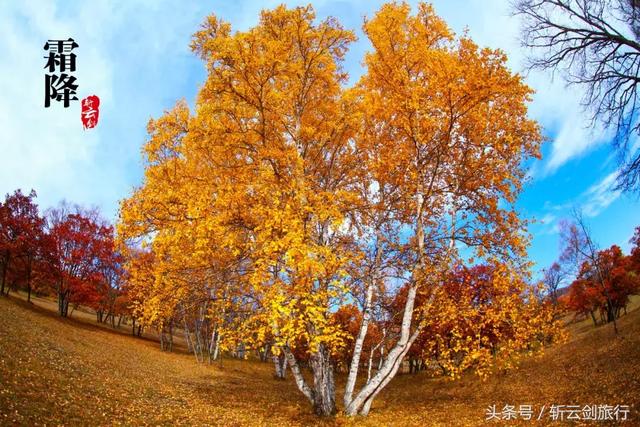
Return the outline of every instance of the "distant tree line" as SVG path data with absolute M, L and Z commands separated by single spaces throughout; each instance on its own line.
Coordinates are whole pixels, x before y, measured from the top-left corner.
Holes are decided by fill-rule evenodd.
M 8 194 L 0 204 L 0 293 L 7 296 L 10 291 L 23 290 L 27 292 L 27 301 L 31 301 L 32 293 L 57 297 L 59 315 L 66 317 L 81 304 L 95 310 L 98 322 L 110 323 L 115 328 L 129 313 L 122 266 L 122 257 L 115 247 L 114 230 L 96 209 L 86 209 L 63 202 L 41 215 L 35 201 L 36 195 L 35 190 L 26 195 L 19 189 L 12 194 Z
M 550 300 L 565 310 L 579 316 L 590 317 L 595 325 L 599 323 L 612 323 L 617 333 L 616 319 L 625 313 L 631 297 L 640 293 L 640 227 L 636 228 L 635 233 L 630 242 L 633 246 L 629 255 L 625 255 L 620 247 L 615 244 L 606 249 L 600 249 L 595 242 L 589 229 L 579 211 L 574 211 L 573 220 L 564 220 L 560 225 L 562 250 L 559 260 L 544 272 L 544 281 Z M 560 287 L 571 279 L 573 279 L 565 289 Z

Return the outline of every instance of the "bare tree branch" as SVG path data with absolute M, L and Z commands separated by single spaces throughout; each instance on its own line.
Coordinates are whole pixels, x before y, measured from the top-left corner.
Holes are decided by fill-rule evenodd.
M 640 191 L 640 149 L 635 142 L 640 133 L 638 87 L 640 80 L 640 0 L 515 0 L 513 6 L 516 14 L 523 18 L 522 44 L 532 52 L 528 64 L 529 69 L 561 71 L 569 85 L 580 85 L 586 89 L 582 107 L 590 113 L 591 126 L 597 122 L 615 131 L 614 145 L 617 151 L 621 165 L 616 188 L 622 190 L 636 192 Z

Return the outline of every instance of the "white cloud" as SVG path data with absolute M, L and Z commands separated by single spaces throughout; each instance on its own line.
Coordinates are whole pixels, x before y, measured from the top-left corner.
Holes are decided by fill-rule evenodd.
M 208 11 L 205 5 L 195 2 L 189 5 L 166 1 L 36 2 L 4 2 L 0 14 L 0 26 L 3 30 L 0 46 L 4 56 L 0 64 L 0 124 L 3 134 L 0 144 L 0 194 L 11 192 L 17 188 L 38 190 L 38 203 L 44 208 L 55 204 L 62 198 L 83 204 L 100 206 L 108 217 L 114 218 L 119 198 L 125 197 L 139 174 L 139 148 L 144 141 L 146 121 L 171 106 L 178 98 L 188 95 L 184 88 L 200 61 L 189 52 L 189 39 Z M 49 39 L 65 39 L 72 36 L 80 46 L 77 50 L 77 67 L 78 99 L 94 94 L 101 98 L 100 121 L 97 127 L 86 131 L 81 127 L 79 101 L 74 102 L 66 109 L 55 101 L 50 108 L 44 108 L 44 43 Z
M 613 190 L 612 187 L 614 185 L 618 175 L 618 171 L 614 171 L 605 177 L 604 179 L 590 187 L 585 193 L 586 200 L 583 204 L 583 212 L 585 216 L 594 217 L 598 215 L 619 197 L 621 193 L 619 190 Z
M 549 225 L 550 224 L 557 218 L 556 216 L 550 213 L 546 213 L 540 220 L 541 223 Z
M 7 36 L 0 39 L 0 47 L 5 58 L 0 64 L 0 80 L 4 85 L 0 102 L 0 126 L 4 135 L 0 145 L 2 153 L 2 167 L 0 171 L 1 191 L 8 192 L 20 187 L 26 190 L 34 187 L 41 194 L 56 194 L 59 199 L 63 191 L 68 197 L 86 200 L 81 181 L 94 184 L 96 167 L 95 153 L 100 141 L 100 131 L 84 132 L 81 126 L 78 101 L 65 110 L 61 104 L 55 103 L 48 109 L 44 109 L 44 43 L 49 39 L 75 37 L 82 47 L 78 51 L 78 69 L 75 75 L 79 84 L 78 94 L 80 99 L 89 87 L 108 102 L 110 95 L 111 68 L 86 40 L 85 33 L 79 33 L 55 17 L 58 11 L 51 3 L 39 8 L 33 3 L 13 3 L 0 17 L 0 27 L 8 29 Z M 44 196 L 45 203 L 51 204 L 53 200 Z
M 536 235 L 540 236 L 557 234 L 559 231 L 559 226 L 557 221 L 558 217 L 552 213 L 548 212 L 538 220 L 539 228 L 537 232 L 536 230 Z
M 580 209 L 585 216 L 591 218 L 596 217 L 606 209 L 621 196 L 621 191 L 617 190 L 613 190 L 619 172 L 617 170 L 610 173 L 600 180 L 592 185 L 584 192 L 566 203 L 556 204 L 545 202 L 543 208 L 545 213 L 540 221 L 543 225 L 540 234 L 550 234 L 558 232 L 556 219 L 570 216 L 570 211 L 576 208 Z
M 545 168 L 545 172 L 551 173 L 573 158 L 574 158 L 585 152 L 590 148 L 606 140 L 603 132 L 599 132 L 591 129 L 587 129 L 583 118 L 579 112 L 575 111 L 566 117 L 564 121 L 560 124 L 560 128 L 553 142 L 551 154 Z

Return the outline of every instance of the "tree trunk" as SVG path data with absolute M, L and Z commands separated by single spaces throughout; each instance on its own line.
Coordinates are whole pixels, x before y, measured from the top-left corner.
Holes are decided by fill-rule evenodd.
M 594 326 L 597 326 L 597 322 L 593 311 L 590 311 L 590 313 Z
M 367 378 L 366 382 L 369 382 L 371 378 L 371 374 L 372 370 L 373 362 L 374 355 L 379 346 L 383 345 L 384 341 L 382 341 L 372 348 L 370 348 L 369 355 L 368 365 L 367 374 Z
M 183 317 L 185 339 L 187 343 L 188 349 L 188 351 L 192 351 L 195 357 L 197 362 L 199 363 L 201 362 L 196 344 L 192 338 L 191 337 L 191 332 L 189 331 L 187 323 L 185 319 Z
M 315 413 L 320 416 L 331 416 L 336 413 L 335 394 L 335 382 L 332 362 L 330 359 L 330 351 L 324 344 L 320 344 L 318 351 L 311 356 L 311 366 L 313 370 L 314 386 L 314 395 L 313 404 Z
M 284 353 L 293 376 L 300 391 L 313 403 L 314 401 L 314 392 L 308 385 L 303 377 L 299 367 L 296 360 L 288 346 L 284 346 L 282 350 Z
M 57 285 L 58 295 L 58 303 L 59 315 L 62 317 L 67 317 L 68 309 L 69 289 L 63 289 L 64 284 L 62 280 L 63 279 L 59 280 Z
M 283 352 L 279 352 L 281 353 L 277 355 L 274 353 L 272 356 L 275 368 L 275 377 L 278 379 L 286 379 L 286 373 L 287 361 L 285 356 Z
M 194 324 L 194 334 L 195 338 L 193 341 L 194 349 L 197 353 L 196 357 L 200 362 L 204 362 L 204 354 L 202 342 L 201 337 L 201 324 L 200 320 L 196 318 Z
M 384 343 L 386 339 L 386 328 L 382 328 L 383 337 L 383 341 L 381 342 L 380 351 L 380 356 L 377 369 L 380 370 L 382 366 L 384 359 L 385 351 L 385 347 Z M 368 378 L 367 383 L 369 380 Z
M 355 397 L 349 402 L 345 402 L 345 411 L 347 415 L 352 416 L 358 414 L 367 415 L 373 401 L 377 395 L 391 380 L 396 374 L 406 354 L 420 332 L 420 328 L 416 327 L 412 334 L 411 327 L 414 307 L 418 284 L 414 282 L 409 288 L 403 312 L 399 338 L 395 345 L 389 352 L 383 364 L 376 374 L 366 383 Z M 422 269 L 425 264 L 423 210 L 424 196 L 422 186 L 419 185 L 416 194 L 416 215 L 415 232 L 417 247 L 417 262 L 414 268 L 414 274 Z M 435 295 L 432 290 L 426 306 L 431 304 Z
M 3 266 L 2 269 L 2 279 L 0 292 L 0 296 L 4 296 L 5 287 L 6 281 L 6 274 L 7 272 L 10 259 L 10 254 L 8 250 L 5 251 Z
M 608 302 L 607 307 L 607 323 L 612 322 L 616 320 L 615 310 L 612 304 Z
M 213 352 L 213 360 L 217 360 L 219 356 L 219 352 L 221 335 L 218 330 L 218 332 L 216 332 L 216 336 L 215 341 Z
M 209 351 L 209 363 L 213 362 L 212 361 L 216 360 L 217 356 L 217 349 L 218 331 L 218 327 L 219 326 L 215 325 L 210 339 L 208 353 Z
M 413 313 L 413 308 L 417 289 L 415 285 L 409 288 L 407 298 L 407 302 L 404 309 L 400 338 L 396 344 L 389 352 L 379 371 L 365 385 L 360 391 L 345 407 L 346 414 L 352 416 L 357 414 L 366 415 L 368 414 L 372 402 L 378 394 L 396 374 L 406 354 L 421 330 L 417 327 L 412 335 L 410 332 L 411 320 Z
M 259 355 L 261 363 L 262 362 L 266 362 L 271 354 L 273 356 L 270 351 L 271 347 L 269 344 L 265 344 L 259 351 Z M 282 357 L 284 358 L 284 354 Z
M 58 295 L 59 315 L 62 317 L 66 316 L 65 315 L 65 311 L 64 306 L 65 308 L 64 302 L 65 304 L 65 298 L 64 293 L 59 293 Z
M 31 269 L 32 271 L 31 262 L 31 258 L 29 258 L 27 270 L 27 287 L 28 295 L 27 302 L 31 304 L 31 294 L 32 290 L 31 285 Z
M 365 340 L 371 316 L 371 309 L 377 269 L 381 262 L 382 258 L 382 239 L 379 230 L 377 230 L 376 237 L 375 255 L 372 276 L 367 286 L 365 300 L 363 310 L 363 319 L 355 344 L 346 385 L 345 392 L 343 400 L 346 408 L 352 398 L 353 392 L 357 378 L 363 345 Z M 369 366 L 369 374 L 370 376 L 371 361 L 372 357 L 370 355 Z
M 357 378 L 364 341 L 366 336 L 371 315 L 371 303 L 373 295 L 373 283 L 371 283 L 367 286 L 363 320 L 358 335 L 355 342 L 353 355 L 351 360 L 347 382 L 345 388 L 344 400 L 345 408 L 351 402 L 354 388 Z

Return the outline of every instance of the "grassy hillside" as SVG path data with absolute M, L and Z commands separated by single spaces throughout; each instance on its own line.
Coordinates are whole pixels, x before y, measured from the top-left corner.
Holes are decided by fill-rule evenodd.
M 36 304 L 28 304 L 16 296 L 0 300 L 0 425 L 86 425 L 122 424 L 127 425 L 318 425 L 480 425 L 484 423 L 486 409 L 491 405 L 531 405 L 538 413 L 542 405 L 561 404 L 623 404 L 632 406 L 629 425 L 640 425 L 640 309 L 632 310 L 618 322 L 621 333 L 615 337 L 611 325 L 595 328 L 587 321 L 569 325 L 571 337 L 568 343 L 551 349 L 540 357 L 526 360 L 518 370 L 499 373 L 484 382 L 472 376 L 453 382 L 441 378 L 431 379 L 425 374 L 398 376 L 376 401 L 369 418 L 352 420 L 341 417 L 322 421 L 315 417 L 291 380 L 279 382 L 272 378 L 272 364 L 229 360 L 209 366 L 197 364 L 192 356 L 181 353 L 162 353 L 151 336 L 144 339 L 129 337 L 124 329 L 117 331 L 95 324 L 90 313 L 75 311 L 73 319 L 60 319 L 51 309 L 55 307 L 45 300 L 36 300 Z M 531 425 L 531 421 L 512 422 L 508 424 Z

